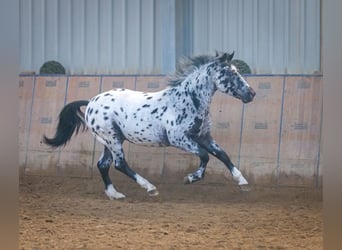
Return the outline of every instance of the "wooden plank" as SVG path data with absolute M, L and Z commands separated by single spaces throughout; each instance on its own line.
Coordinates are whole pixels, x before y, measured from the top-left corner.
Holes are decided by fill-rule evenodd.
M 31 174 L 52 175 L 56 175 L 58 169 L 59 151 L 50 148 L 46 145 L 42 143 L 42 137 L 45 133 L 49 138 L 54 135 L 57 124 L 59 112 L 63 108 L 66 91 L 66 86 L 67 78 L 64 76 L 53 77 L 51 76 L 45 77 L 37 76 L 36 80 L 31 121 L 31 126 L 29 134 L 28 151 L 26 173 Z
M 198 157 L 197 156 L 176 148 L 168 147 L 166 147 L 164 153 L 164 166 L 163 173 L 162 171 L 163 176 L 172 176 L 180 174 L 186 175 L 191 172 L 195 171 L 198 167 L 200 162 Z
M 148 92 L 155 92 L 166 88 L 167 86 L 167 81 L 166 77 L 162 76 L 141 76 L 136 78 L 136 83 L 135 90 L 139 91 Z
M 88 130 L 87 132 L 78 134 L 77 136 L 73 135 L 73 136 L 69 143 L 61 151 L 59 163 L 59 174 L 67 176 L 74 176 L 89 177 L 92 175 L 93 167 L 93 155 L 95 143 L 95 139 Z M 79 77 L 73 76 L 69 77 L 67 91 L 66 104 L 78 100 L 87 100 L 99 93 L 100 85 L 100 77 L 84 77 L 86 76 Z M 84 112 L 85 106 L 80 109 Z
M 279 140 L 280 124 L 283 84 L 283 77 L 259 77 L 248 77 L 248 81 L 256 92 L 255 99 L 250 103 L 244 106 L 244 123 L 242 132 L 242 136 L 240 158 L 240 167 L 246 172 L 248 176 L 257 178 L 259 177 L 269 175 L 273 181 L 277 168 L 277 160 Z
M 320 139 L 320 132 L 322 108 L 322 77 L 286 77 L 284 98 L 283 121 L 281 136 L 279 171 L 280 175 L 279 184 L 308 185 L 312 185 L 317 174 L 317 168 L 318 154 Z M 294 180 L 289 180 L 287 176 L 299 176 Z
M 151 176 L 161 176 L 163 171 L 164 163 L 164 148 L 152 147 L 147 147 L 135 145 L 130 143 L 129 146 L 128 154 L 126 153 L 128 163 L 136 172 Z
M 102 76 L 102 81 L 101 92 L 104 92 L 113 89 L 120 88 L 124 88 L 134 90 L 135 88 L 135 77 L 127 76 L 104 76 L 103 78 Z
M 19 130 L 18 135 L 19 167 L 21 172 L 25 171 L 26 163 L 27 146 L 29 133 L 30 122 L 32 106 L 32 100 L 34 85 L 34 76 L 26 76 L 24 77 L 20 77 L 19 82 L 19 106 Z

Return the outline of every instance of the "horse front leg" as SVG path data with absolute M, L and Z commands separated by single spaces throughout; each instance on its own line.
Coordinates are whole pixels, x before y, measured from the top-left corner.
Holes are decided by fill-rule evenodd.
M 238 184 L 241 187 L 248 184 L 247 180 L 246 180 L 242 174 L 234 165 L 227 154 L 213 139 L 210 135 L 207 135 L 199 140 L 200 145 L 205 148 L 208 152 L 217 158 L 225 164 L 230 171 L 233 177 L 233 178 Z
M 202 147 L 195 141 L 191 138 L 186 136 L 178 140 L 174 140 L 172 146 L 176 147 L 190 153 L 192 153 L 196 155 L 200 158 L 200 164 L 198 168 L 195 172 L 191 173 L 184 177 L 184 182 L 185 184 L 189 184 L 197 181 L 203 178 L 204 178 L 206 167 L 209 160 L 209 155 L 207 151 L 207 150 Z
M 209 160 L 209 156 L 206 150 L 199 148 L 197 152 L 195 153 L 200 159 L 200 164 L 198 168 L 195 172 L 189 174 L 185 177 L 184 178 L 184 182 L 185 184 L 189 184 L 197 181 L 203 178 L 204 178 L 205 174 L 206 167 Z

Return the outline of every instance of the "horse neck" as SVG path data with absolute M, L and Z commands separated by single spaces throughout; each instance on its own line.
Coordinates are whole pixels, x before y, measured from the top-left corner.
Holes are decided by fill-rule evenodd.
M 193 99 L 197 99 L 199 102 L 199 109 L 204 110 L 202 111 L 207 112 L 213 96 L 216 90 L 216 86 L 215 85 L 212 81 L 211 73 L 212 69 L 211 67 L 203 67 L 203 68 L 196 71 L 188 77 L 183 82 L 182 84 L 186 91 L 190 94 L 189 97 Z

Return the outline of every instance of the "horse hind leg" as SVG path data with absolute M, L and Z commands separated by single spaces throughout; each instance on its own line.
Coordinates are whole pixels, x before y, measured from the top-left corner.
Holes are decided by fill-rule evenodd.
M 109 169 L 113 161 L 113 158 L 111 153 L 109 149 L 105 146 L 103 151 L 98 162 L 97 161 L 97 166 L 99 170 L 105 186 L 105 193 L 108 197 L 111 200 L 116 199 L 120 199 L 125 198 L 125 195 L 121 193 L 116 191 L 109 176 Z
M 159 193 L 156 187 L 152 184 L 146 179 L 138 174 L 130 168 L 126 161 L 124 157 L 119 157 L 118 160 L 115 161 L 115 168 L 121 172 L 125 174 L 132 179 L 138 183 L 142 188 L 146 189 L 147 192 L 149 196 L 157 196 Z
M 146 179 L 140 175 L 130 168 L 125 159 L 125 158 L 122 146 L 122 141 L 118 139 L 116 140 L 113 139 L 110 143 L 110 149 L 114 160 L 114 164 L 115 168 L 129 177 L 139 184 L 142 188 L 146 189 L 149 195 L 151 196 L 155 196 L 159 194 L 157 188 Z

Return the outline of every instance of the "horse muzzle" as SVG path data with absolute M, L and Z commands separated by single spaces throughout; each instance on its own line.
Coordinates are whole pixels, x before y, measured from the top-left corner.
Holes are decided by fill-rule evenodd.
M 253 101 L 254 97 L 255 97 L 256 93 L 253 88 L 249 87 L 248 86 L 248 91 L 243 95 L 241 97 L 242 102 L 244 103 L 248 103 L 252 101 Z

